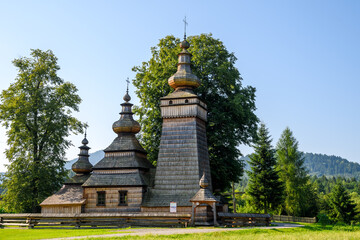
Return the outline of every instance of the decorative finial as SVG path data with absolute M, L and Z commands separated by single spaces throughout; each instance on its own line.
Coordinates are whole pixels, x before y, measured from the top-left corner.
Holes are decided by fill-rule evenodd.
M 129 88 L 129 84 L 130 82 L 128 77 L 126 81 L 127 83 L 127 88 L 125 96 L 123 97 L 124 101 L 128 102 L 132 99 L 131 98 L 128 93 Z
M 203 174 L 199 182 L 200 187 L 203 188 L 207 188 L 209 185 L 209 183 L 206 177 L 206 174 L 204 170 L 203 173 Z
M 83 141 L 82 139 L 82 143 L 83 145 L 87 145 L 89 143 L 86 137 L 87 137 L 87 126 L 85 126 L 85 135 Z
M 129 85 L 130 82 L 128 77 L 126 81 L 127 83 L 127 90 L 126 91 L 128 95 Z
M 188 24 L 186 20 L 186 15 L 183 21 L 184 23 L 184 40 L 186 40 L 186 27 Z

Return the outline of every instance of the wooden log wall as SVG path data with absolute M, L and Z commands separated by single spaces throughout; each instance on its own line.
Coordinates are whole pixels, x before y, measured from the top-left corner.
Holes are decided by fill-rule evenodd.
M 140 212 L 140 207 L 142 202 L 143 194 L 143 187 L 115 187 L 113 188 L 84 188 L 84 196 L 87 200 L 85 207 L 85 213 L 96 212 Z M 128 206 L 119 206 L 119 191 L 127 191 Z M 97 206 L 97 191 L 104 191 L 106 194 L 105 206 Z
M 55 205 L 54 206 L 48 205 L 44 205 L 46 206 L 42 206 L 42 213 L 47 214 L 58 213 L 62 213 L 77 214 L 81 213 L 81 205 L 71 205 L 67 206 Z

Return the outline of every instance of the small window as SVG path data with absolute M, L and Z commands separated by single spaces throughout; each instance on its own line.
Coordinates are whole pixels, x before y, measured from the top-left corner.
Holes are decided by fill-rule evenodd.
M 119 206 L 126 206 L 128 204 L 127 197 L 127 191 L 119 191 Z
M 188 103 L 189 102 L 187 98 L 185 101 L 185 103 Z
M 106 195 L 105 191 L 98 191 L 97 194 L 97 206 L 105 206 Z
M 172 105 L 173 103 L 174 102 L 170 100 L 169 103 L 169 105 Z

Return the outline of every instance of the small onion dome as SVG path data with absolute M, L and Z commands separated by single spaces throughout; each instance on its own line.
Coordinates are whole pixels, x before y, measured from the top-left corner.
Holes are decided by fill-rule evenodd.
M 133 104 L 127 102 L 131 100 L 131 98 L 127 92 L 123 98 L 126 102 L 121 104 L 122 108 L 122 112 L 120 113 L 121 117 L 118 121 L 114 122 L 112 127 L 114 132 L 118 134 L 121 133 L 133 133 L 135 134 L 139 132 L 141 128 L 139 123 L 133 119 L 132 114 L 133 116 L 132 110 L 131 108 Z
M 185 39 L 180 43 L 180 47 L 183 49 L 188 49 L 190 46 L 189 42 Z
M 207 188 L 209 185 L 209 183 L 205 175 L 205 172 L 204 172 L 202 177 L 201 178 L 199 182 L 200 187 L 203 188 Z
M 123 98 L 124 101 L 128 102 L 132 99 L 131 98 L 128 93 L 127 91 L 125 95 Z
M 82 141 L 83 146 L 84 145 L 87 145 L 89 143 L 87 139 L 86 140 L 86 136 Z
M 181 46 L 182 50 L 178 55 L 178 65 L 177 72 L 172 76 L 168 79 L 168 83 L 171 87 L 175 89 L 180 88 L 190 88 L 192 89 L 196 88 L 200 86 L 201 82 L 196 75 L 192 74 L 192 71 L 190 66 L 191 62 L 191 55 L 187 50 L 190 46 L 190 45 L 185 39 L 184 41 L 180 43 L 180 48 Z
M 92 170 L 93 165 L 89 162 L 89 157 L 88 150 L 91 148 L 85 145 L 89 144 L 88 143 L 88 139 L 87 141 L 86 136 L 82 141 L 83 146 L 79 147 L 80 148 L 80 152 L 78 160 L 72 165 L 72 170 L 76 173 L 90 173 Z

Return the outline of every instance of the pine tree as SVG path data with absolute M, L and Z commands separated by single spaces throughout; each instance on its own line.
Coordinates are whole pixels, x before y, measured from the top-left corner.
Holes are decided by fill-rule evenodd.
M 330 219 L 334 221 L 341 221 L 348 224 L 353 220 L 358 213 L 356 210 L 356 204 L 352 201 L 350 196 L 349 194 L 341 183 L 338 183 L 333 189 L 332 193 L 329 194 L 328 203 L 328 204 L 330 208 Z
M 263 123 L 258 130 L 258 139 L 254 146 L 255 152 L 250 157 L 249 163 L 252 171 L 248 171 L 249 181 L 247 192 L 251 197 L 251 203 L 258 210 L 264 211 L 264 213 L 268 213 L 269 210 L 275 210 L 278 206 L 282 204 L 284 187 L 282 182 L 279 179 L 278 173 L 275 169 L 276 165 L 275 151 L 272 146 L 268 130 Z

